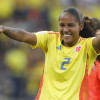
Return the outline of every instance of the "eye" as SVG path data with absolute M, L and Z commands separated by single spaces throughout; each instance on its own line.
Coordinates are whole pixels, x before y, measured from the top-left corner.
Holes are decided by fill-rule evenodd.
M 69 28 L 70 27 L 76 26 L 72 23 L 68 24 Z
M 62 23 L 60 23 L 59 26 L 63 27 L 66 26 Z

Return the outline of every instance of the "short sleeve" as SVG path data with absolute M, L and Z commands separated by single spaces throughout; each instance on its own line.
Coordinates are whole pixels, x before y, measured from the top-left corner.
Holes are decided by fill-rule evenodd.
M 96 58 L 99 54 L 97 54 L 93 47 L 92 43 L 94 38 L 88 38 L 86 44 L 86 48 L 88 56 L 88 73 L 90 73 L 92 67 Z
M 98 54 L 97 54 L 93 47 L 92 43 L 94 38 L 89 38 L 87 41 L 87 45 L 86 46 L 87 52 L 90 57 L 92 57 L 92 59 L 96 58 L 98 56 L 96 55 L 100 55 Z
M 31 45 L 32 49 L 39 47 L 45 52 L 47 49 L 47 44 L 48 36 L 48 32 L 46 31 L 39 31 L 41 32 L 33 33 L 36 35 L 37 39 L 37 44 L 35 45 Z

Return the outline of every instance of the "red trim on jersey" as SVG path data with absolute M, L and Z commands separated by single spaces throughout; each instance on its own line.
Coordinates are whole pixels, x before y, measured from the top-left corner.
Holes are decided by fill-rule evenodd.
M 47 34 L 56 34 L 59 38 L 59 33 L 54 32 L 51 32 Z
M 48 51 L 48 47 L 46 51 L 47 53 Z
M 82 82 L 80 90 L 79 99 L 80 100 L 88 100 L 88 54 L 87 54 L 86 67 L 85 71 L 85 75 Z
M 55 33 L 51 32 L 53 33 L 47 33 L 50 34 L 57 34 Z
M 42 88 L 43 84 L 43 82 L 44 70 L 43 71 L 41 81 L 39 90 L 37 96 L 35 100 L 39 100 Z
M 86 40 L 86 38 L 84 38 L 80 37 L 79 42 L 79 44 L 82 40 Z
M 59 38 L 60 33 L 56 33 L 56 34 Z
M 79 39 L 79 44 L 81 42 L 82 38 L 81 36 Z

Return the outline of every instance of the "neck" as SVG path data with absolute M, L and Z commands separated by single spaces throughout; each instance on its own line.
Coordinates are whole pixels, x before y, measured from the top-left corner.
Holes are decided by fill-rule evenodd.
M 69 44 L 67 41 L 67 43 L 62 40 L 62 44 L 67 47 L 72 47 L 73 46 L 78 42 L 79 38 L 73 42 L 69 42 Z

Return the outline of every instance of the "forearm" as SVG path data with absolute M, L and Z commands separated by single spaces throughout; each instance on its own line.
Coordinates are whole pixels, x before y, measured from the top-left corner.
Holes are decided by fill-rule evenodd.
M 25 40 L 25 35 L 27 35 L 29 33 L 23 29 L 18 28 L 14 28 L 2 26 L 3 30 L 3 33 L 10 38 L 16 40 L 23 42 L 25 42 L 25 41 L 24 38 Z
M 94 38 L 92 43 L 94 48 L 97 53 L 100 53 L 100 35 L 99 35 Z

